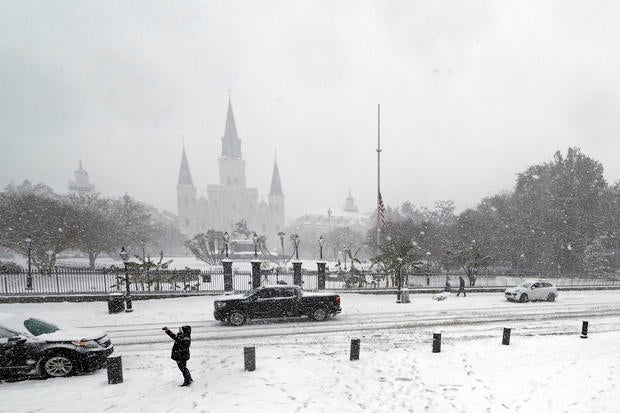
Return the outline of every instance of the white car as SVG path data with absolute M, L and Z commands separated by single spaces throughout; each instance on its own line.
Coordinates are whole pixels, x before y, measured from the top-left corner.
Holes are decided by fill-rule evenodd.
M 512 301 L 524 302 L 538 300 L 554 301 L 557 298 L 558 294 L 557 288 L 550 282 L 542 280 L 537 280 L 533 281 L 527 281 L 515 287 L 507 288 L 505 291 L 505 296 L 507 300 Z

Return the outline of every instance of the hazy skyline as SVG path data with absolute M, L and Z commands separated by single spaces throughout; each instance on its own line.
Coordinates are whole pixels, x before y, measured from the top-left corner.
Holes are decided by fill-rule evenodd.
M 199 194 L 211 183 L 218 183 L 217 160 L 224 128 L 229 88 L 246 168 L 248 187 L 257 187 L 261 197 L 267 196 L 276 150 L 289 221 L 306 212 L 342 206 L 350 189 L 361 212 L 375 209 L 376 196 L 377 103 L 382 104 L 382 191 L 385 204 L 394 207 L 409 199 L 416 206 L 432 207 L 435 201 L 453 199 L 459 211 L 476 205 L 483 197 L 513 189 L 517 173 L 531 165 L 551 160 L 554 152 L 574 145 L 603 164 L 609 184 L 620 180 L 620 75 L 620 4 L 615 2 L 533 1 L 515 3 L 506 1 L 298 2 L 219 2 L 185 3 L 146 1 L 3 2 L 0 6 L 0 111 L 1 139 L 0 187 L 24 181 L 43 182 L 64 193 L 80 159 L 100 193 L 116 197 L 126 192 L 137 199 L 176 213 L 176 190 L 183 139 L 193 178 Z

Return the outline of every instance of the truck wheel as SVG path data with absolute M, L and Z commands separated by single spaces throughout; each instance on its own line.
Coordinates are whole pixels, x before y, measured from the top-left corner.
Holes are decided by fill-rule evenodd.
M 322 306 L 320 306 L 314 308 L 310 316 L 312 320 L 317 321 L 322 321 L 326 320 L 328 316 L 328 312 L 326 308 Z
M 40 364 L 42 373 L 46 377 L 65 377 L 70 375 L 74 372 L 75 368 L 74 364 L 71 359 L 64 354 L 60 353 L 57 353 L 47 356 L 42 359 Z
M 528 301 L 528 295 L 526 294 L 522 294 L 520 297 L 519 302 L 523 303 Z
M 240 311 L 236 310 L 233 310 L 228 316 L 228 321 L 231 325 L 235 326 L 239 326 L 243 325 L 246 321 L 246 317 L 245 314 Z

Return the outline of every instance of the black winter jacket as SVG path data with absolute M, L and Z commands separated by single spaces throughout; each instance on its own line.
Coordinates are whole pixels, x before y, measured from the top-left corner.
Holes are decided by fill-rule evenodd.
M 173 346 L 171 354 L 171 358 L 176 361 L 186 361 L 190 359 L 190 353 L 189 348 L 191 344 L 191 326 L 181 326 L 181 332 L 177 334 L 172 333 L 170 330 L 166 330 L 166 334 L 168 334 L 175 342 Z
M 465 282 L 464 278 L 460 277 L 459 280 L 459 286 L 462 290 L 465 286 Z

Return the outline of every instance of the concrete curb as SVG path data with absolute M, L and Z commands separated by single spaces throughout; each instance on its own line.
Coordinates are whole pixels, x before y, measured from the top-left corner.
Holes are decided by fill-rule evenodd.
M 98 294 L 61 294 L 37 295 L 29 294 L 4 296 L 0 296 L 0 304 L 25 303 L 64 302 L 77 302 L 108 301 L 108 294 L 96 293 Z M 162 293 L 136 293 L 131 296 L 132 300 L 140 300 L 208 296 L 216 296 L 225 295 L 224 291 L 202 291 L 204 292 Z M 396 295 L 397 288 L 383 289 L 374 289 L 366 288 L 364 289 L 344 289 L 334 290 L 330 289 L 325 291 L 341 294 L 346 293 L 381 295 Z M 562 287 L 558 287 L 558 291 L 577 291 L 620 290 L 620 286 L 566 286 Z M 473 287 L 465 289 L 467 293 L 503 293 L 507 287 Z M 409 288 L 409 294 L 437 294 L 444 291 L 440 288 Z M 456 288 L 452 293 L 456 293 Z

